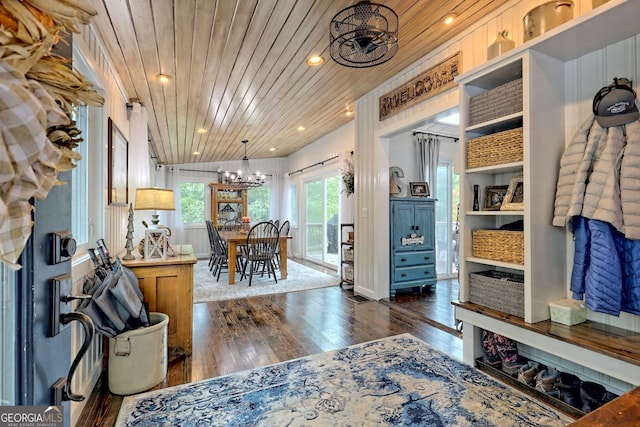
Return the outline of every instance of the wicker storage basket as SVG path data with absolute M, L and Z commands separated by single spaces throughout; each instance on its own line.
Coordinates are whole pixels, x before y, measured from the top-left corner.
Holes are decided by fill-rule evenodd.
M 524 235 L 523 231 L 483 229 L 472 230 L 472 252 L 474 257 L 506 262 L 524 265 Z
M 343 268 L 343 275 L 344 279 L 351 281 L 355 280 L 354 279 L 354 271 L 352 266 L 350 265 L 344 265 Z
M 515 274 L 492 270 L 469 274 L 470 296 L 470 302 L 477 304 L 496 310 L 520 317 L 524 317 L 524 279 L 523 275 Z
M 353 262 L 354 260 L 354 253 L 353 248 L 343 248 L 343 258 L 342 256 L 343 261 Z
M 518 162 L 523 160 L 523 130 L 522 127 L 495 133 L 477 138 L 471 139 L 467 142 L 467 169 L 504 164 L 514 162 Z
M 469 103 L 469 127 L 481 123 L 482 123 L 519 112 L 523 110 L 522 85 L 522 78 L 520 78 L 497 87 L 476 96 L 471 97 Z

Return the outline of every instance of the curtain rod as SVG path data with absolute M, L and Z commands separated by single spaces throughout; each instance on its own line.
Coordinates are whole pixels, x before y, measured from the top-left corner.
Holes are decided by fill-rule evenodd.
M 413 131 L 412 134 L 414 137 L 416 134 L 420 134 L 438 137 L 453 139 L 456 143 L 459 139 L 458 137 L 453 137 L 444 135 L 440 135 L 427 132 L 419 131 Z
M 177 167 L 178 171 L 196 172 L 213 173 L 219 174 L 223 174 L 226 172 L 222 171 L 221 171 L 202 170 L 184 169 Z M 264 174 L 264 175 L 269 177 L 274 176 L 271 174 Z
M 294 174 L 303 172 L 306 170 L 316 166 L 322 165 L 326 162 L 339 158 L 339 155 L 337 155 L 332 157 L 316 163 L 302 168 L 298 170 L 289 173 L 288 176 L 290 176 Z

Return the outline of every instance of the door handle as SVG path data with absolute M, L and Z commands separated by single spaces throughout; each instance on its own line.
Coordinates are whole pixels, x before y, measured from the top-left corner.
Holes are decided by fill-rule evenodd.
M 85 400 L 85 396 L 73 393 L 71 389 L 71 384 L 73 376 L 82 359 L 88 350 L 94 337 L 94 326 L 92 320 L 86 314 L 77 312 L 71 312 L 61 316 L 61 323 L 66 324 L 75 321 L 80 322 L 84 329 L 84 340 L 79 352 L 74 359 L 72 363 L 66 380 L 66 384 L 63 393 L 63 400 L 81 401 Z

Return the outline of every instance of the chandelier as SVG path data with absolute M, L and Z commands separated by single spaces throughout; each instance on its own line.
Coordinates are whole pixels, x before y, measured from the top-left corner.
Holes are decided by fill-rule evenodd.
M 381 64 L 391 59 L 398 50 L 398 16 L 393 10 L 386 6 L 368 1 L 362 1 L 344 9 L 334 16 L 330 25 L 330 54 L 333 60 L 342 65 L 354 68 L 365 68 Z
M 225 173 L 225 182 L 229 185 L 245 188 L 252 188 L 262 186 L 265 181 L 265 175 L 260 173 L 259 170 L 252 174 L 247 155 L 247 146 L 248 140 L 242 140 L 242 144 L 244 145 L 244 156 L 242 160 L 241 169 L 234 173 L 227 171 Z

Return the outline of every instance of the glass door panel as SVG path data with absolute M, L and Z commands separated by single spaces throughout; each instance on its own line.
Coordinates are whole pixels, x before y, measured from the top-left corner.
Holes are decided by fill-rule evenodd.
M 305 257 L 322 261 L 323 256 L 323 212 L 324 208 L 323 203 L 323 184 L 322 180 L 313 180 L 305 183 L 306 207 L 306 221 L 305 237 L 306 235 Z
M 305 197 L 306 201 L 305 214 L 305 258 L 306 258 L 337 267 L 338 263 L 339 239 L 339 191 L 340 183 L 338 174 L 305 182 Z
M 437 171 L 437 187 L 436 192 L 432 197 L 437 198 L 436 207 L 436 237 L 437 263 L 436 267 L 438 278 L 448 278 L 457 277 L 458 261 L 457 257 L 458 253 L 457 216 L 457 207 L 459 203 L 459 176 L 453 173 L 453 168 L 451 164 L 439 164 Z

